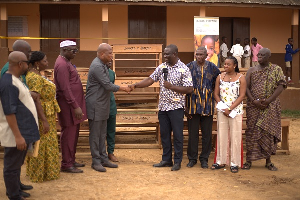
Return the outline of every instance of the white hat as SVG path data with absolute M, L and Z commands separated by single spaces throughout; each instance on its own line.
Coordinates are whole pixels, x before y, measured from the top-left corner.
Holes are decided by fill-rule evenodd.
M 72 46 L 76 45 L 76 42 L 69 40 L 65 40 L 61 42 L 60 43 L 60 48 L 68 46 Z

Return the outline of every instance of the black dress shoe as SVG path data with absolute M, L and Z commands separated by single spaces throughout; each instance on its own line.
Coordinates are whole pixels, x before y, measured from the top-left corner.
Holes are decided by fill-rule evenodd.
M 20 189 L 23 190 L 29 190 L 33 189 L 33 186 L 29 185 L 27 185 L 20 183 Z
M 204 161 L 202 162 L 201 163 L 201 167 L 204 169 L 208 169 L 208 163 Z
M 160 161 L 162 162 L 153 165 L 153 167 L 169 167 L 173 166 L 173 162 L 164 161 Z
M 191 168 L 192 167 L 198 162 L 194 160 L 190 160 L 188 164 L 187 163 L 187 167 Z
M 79 169 L 75 167 L 69 167 L 71 168 L 61 169 L 61 172 L 74 173 L 83 173 L 83 170 Z
M 26 198 L 31 196 L 30 195 L 30 194 L 21 190 L 20 189 L 20 194 L 21 196 Z M 9 196 L 9 195 L 6 191 L 6 196 L 10 197 Z
M 20 193 L 21 196 L 26 198 L 31 196 L 30 195 L 30 194 L 21 190 Z
M 171 171 L 177 171 L 181 168 L 181 164 L 179 163 L 175 163 L 171 169 Z
M 80 167 L 85 167 L 85 164 L 81 163 L 74 162 L 74 165 L 73 166 L 77 168 Z

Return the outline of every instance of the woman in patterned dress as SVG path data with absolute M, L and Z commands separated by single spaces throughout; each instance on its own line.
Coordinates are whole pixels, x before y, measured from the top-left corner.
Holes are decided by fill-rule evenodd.
M 212 169 L 219 169 L 225 167 L 225 164 L 229 164 L 228 154 L 230 157 L 230 168 L 231 172 L 236 173 L 238 172 L 238 168 L 242 166 L 243 161 L 242 138 L 243 99 L 244 99 L 246 92 L 246 79 L 239 71 L 237 58 L 233 57 L 228 57 L 225 61 L 224 68 L 225 72 L 224 72 L 217 77 L 216 82 L 214 94 L 215 99 L 219 105 L 217 105 L 218 110 L 217 119 L 217 147 L 215 155 L 215 161 L 213 165 L 212 164 Z M 220 104 L 224 104 L 222 108 L 220 108 Z
M 32 182 L 42 182 L 44 181 L 58 179 L 60 171 L 59 152 L 57 135 L 56 124 L 56 113 L 61 111 L 55 98 L 56 92 L 56 88 L 55 84 L 50 81 L 45 77 L 41 75 L 40 71 L 45 70 L 48 65 L 47 57 L 44 53 L 39 51 L 36 51 L 31 54 L 30 62 L 31 66 L 26 76 L 26 81 L 30 90 L 37 93 L 39 97 L 40 102 L 36 104 L 37 109 L 39 117 L 39 122 L 40 140 L 38 156 L 36 157 L 28 157 L 27 162 L 27 174 Z

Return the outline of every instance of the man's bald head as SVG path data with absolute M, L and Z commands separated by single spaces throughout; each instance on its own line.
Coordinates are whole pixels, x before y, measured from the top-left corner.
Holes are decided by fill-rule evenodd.
M 8 61 L 10 65 L 11 64 L 17 63 L 23 60 L 24 61 L 28 60 L 27 59 L 26 55 L 24 53 L 20 51 L 14 51 L 10 53 L 8 57 Z
M 12 49 L 13 47 L 13 51 L 18 51 L 22 52 L 26 55 L 27 59 L 29 59 L 31 50 L 31 47 L 29 43 L 23 40 L 16 40 L 13 44 Z
M 105 64 L 106 64 L 112 61 L 112 48 L 109 44 L 105 43 L 101 43 L 103 44 L 100 44 L 97 50 L 97 57 Z
M 23 52 L 18 51 L 14 51 L 10 53 L 8 57 L 9 67 L 8 71 L 10 72 L 17 77 L 18 77 L 23 74 L 27 74 L 26 73 L 28 70 L 28 60 L 26 56 Z
M 98 53 L 102 52 L 107 51 L 113 48 L 108 44 L 106 43 L 101 43 L 103 44 L 100 44 L 97 50 L 97 52 L 100 52 Z
M 271 53 L 270 49 L 266 48 L 262 48 L 259 52 L 262 54 L 264 54 L 269 57 L 271 57 Z

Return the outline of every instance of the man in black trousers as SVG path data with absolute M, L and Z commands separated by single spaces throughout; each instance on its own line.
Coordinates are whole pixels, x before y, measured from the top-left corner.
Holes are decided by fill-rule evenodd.
M 212 146 L 212 128 L 214 109 L 214 100 L 213 95 L 214 87 L 216 79 L 220 72 L 216 65 L 211 62 L 205 60 L 207 56 L 207 51 L 205 47 L 199 47 L 196 51 L 195 58 L 196 56 L 196 61 L 193 61 L 187 64 L 187 66 L 190 70 L 192 75 L 193 83 L 193 92 L 186 95 L 186 102 L 185 115 L 187 116 L 188 124 L 188 131 L 189 135 L 188 142 L 188 148 L 187 153 L 189 160 L 187 167 L 193 167 L 197 162 L 198 152 L 199 130 L 199 123 L 200 123 L 202 135 L 202 151 L 199 157 L 201 164 L 201 168 L 208 168 L 208 158 L 210 154 Z

